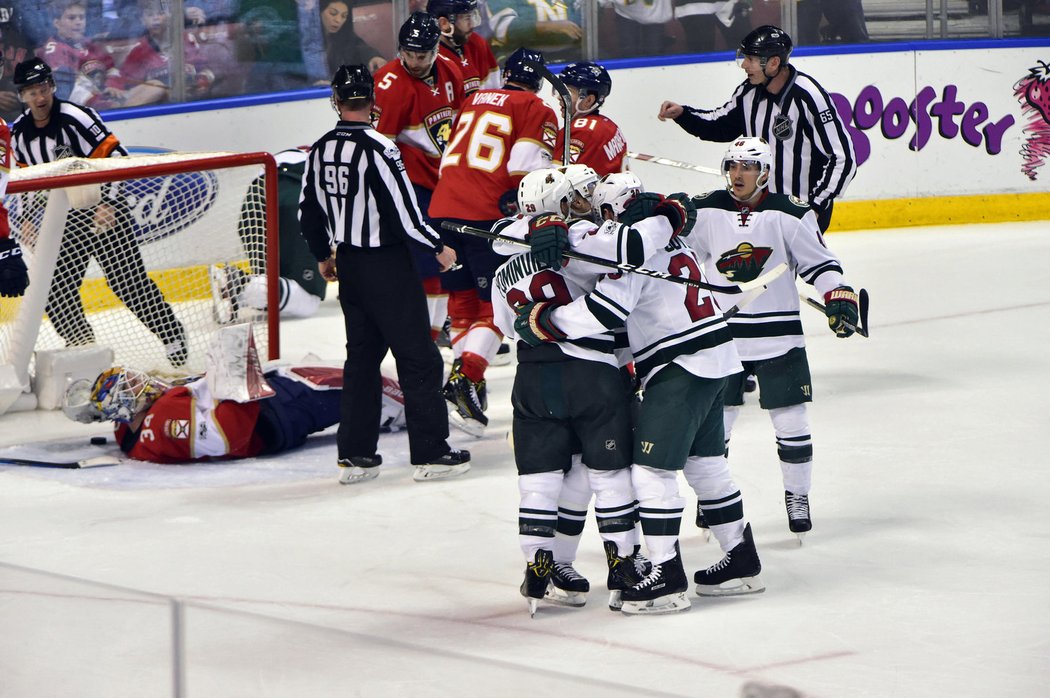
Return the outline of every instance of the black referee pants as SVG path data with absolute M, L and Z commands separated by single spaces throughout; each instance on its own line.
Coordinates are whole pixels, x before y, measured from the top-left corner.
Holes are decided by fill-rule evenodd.
M 432 462 L 450 450 L 447 440 L 449 433 L 447 409 L 442 393 L 443 365 L 440 354 L 430 335 L 430 320 L 424 291 L 407 245 L 365 249 L 342 244 L 337 247 L 336 259 L 340 300 L 346 328 L 347 346 L 338 441 L 339 459 L 377 454 L 382 395 L 380 364 L 388 349 L 394 354 L 400 386 L 403 390 L 411 464 Z

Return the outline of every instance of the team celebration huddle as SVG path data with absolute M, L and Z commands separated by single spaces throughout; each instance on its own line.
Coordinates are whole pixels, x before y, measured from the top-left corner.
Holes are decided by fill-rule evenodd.
M 747 75 L 724 104 L 702 109 L 667 101 L 651 107 L 656 117 L 725 148 L 718 170 L 724 178 L 712 192 L 652 192 L 625 164 L 628 140 L 601 110 L 614 85 L 606 68 L 584 60 L 551 70 L 541 52 L 519 47 L 500 65 L 476 28 L 477 0 L 431 0 L 399 28 L 397 57 L 374 71 L 364 64 L 341 65 L 331 81 L 331 103 L 339 122 L 311 146 L 302 168 L 296 214 L 305 256 L 324 280 L 336 283 L 345 326 L 346 356 L 342 369 L 310 365 L 261 367 L 242 352 L 212 355 L 207 374 L 173 381 L 122 365 L 68 387 L 65 413 L 78 421 L 114 420 L 120 448 L 131 457 L 163 463 L 275 454 L 302 445 L 309 434 L 337 425 L 338 483 L 365 488 L 382 471 L 381 434 L 404 430 L 416 482 L 470 477 L 471 453 L 449 442 L 451 426 L 463 441 L 487 434 L 489 403 L 510 403 L 519 495 L 518 538 L 526 566 L 520 591 L 533 615 L 542 604 L 584 606 L 591 583 L 573 566 L 591 503 L 608 565 L 609 608 L 627 614 L 662 614 L 689 609 L 689 580 L 679 541 L 683 517 L 709 532 L 723 550 L 720 562 L 692 573 L 696 595 L 718 597 L 763 592 L 760 556 L 728 458 L 732 431 L 746 399 L 758 402 L 772 423 L 783 484 L 787 532 L 800 540 L 815 526 L 810 507 L 814 452 L 807 406 L 813 396 L 796 279 L 812 287 L 831 332 L 842 338 L 866 334 L 867 297 L 824 241 L 835 203 L 857 172 L 853 145 L 824 87 L 791 64 L 792 40 L 782 29 L 768 25 L 752 30 L 739 45 L 736 61 Z M 55 147 L 69 142 L 89 156 L 121 156 L 123 149 L 93 111 L 56 98 L 46 62 L 15 67 L 15 79 L 31 110 L 12 125 L 12 151 L 19 164 L 53 160 Z M 183 330 L 158 288 L 137 280 L 134 256 L 108 259 L 93 247 L 104 219 L 76 234 L 69 254 L 96 258 L 126 282 L 117 292 L 167 348 L 175 368 L 186 360 Z M 29 281 L 16 244 L 7 234 L 5 214 L 0 245 L 0 291 L 20 296 Z M 488 389 L 486 372 L 510 346 L 517 365 L 510 395 Z M 222 390 L 214 372 L 228 377 L 236 362 L 257 388 L 244 397 Z M 92 335 L 81 311 L 61 320 L 70 345 Z M 56 292 L 76 294 L 80 273 L 65 279 Z M 388 350 L 396 367 L 396 381 L 380 372 Z M 117 210 L 123 205 L 115 193 L 97 206 Z M 453 355 L 448 370 L 438 345 L 445 339 Z M 684 493 L 679 472 L 696 496 L 696 512 Z M 539 95 L 549 82 L 558 111 Z

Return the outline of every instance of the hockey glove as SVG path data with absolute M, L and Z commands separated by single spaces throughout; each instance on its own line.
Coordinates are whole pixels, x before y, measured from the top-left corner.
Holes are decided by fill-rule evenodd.
M 660 194 L 649 192 L 642 192 L 626 202 L 623 212 L 618 217 L 619 222 L 629 226 L 653 215 L 656 207 L 662 202 L 663 198 Z
M 510 217 L 517 215 L 519 212 L 517 201 L 517 189 L 509 189 L 500 198 L 498 202 L 498 206 L 503 216 Z
M 666 217 L 674 230 L 673 236 L 686 236 L 693 230 L 697 217 L 696 208 L 687 194 L 679 192 L 667 196 L 654 210 L 654 215 L 662 215 Z
M 825 294 L 825 308 L 830 329 L 840 338 L 850 337 L 856 330 L 859 321 L 858 296 L 850 286 L 840 286 Z
M 28 273 L 21 249 L 17 242 L 9 238 L 2 238 L 0 242 L 0 297 L 15 297 L 22 296 L 29 283 Z
M 564 220 L 560 216 L 545 214 L 532 218 L 529 222 L 529 232 L 526 239 L 530 246 L 532 257 L 539 268 L 544 269 L 548 268 L 557 269 L 561 268 L 562 255 L 569 246 L 568 227 Z
M 551 312 L 559 306 L 549 301 L 543 302 L 531 302 L 521 305 L 516 308 L 517 317 L 514 324 L 515 331 L 519 339 L 532 346 L 539 346 L 547 342 L 557 342 L 565 339 L 566 335 L 555 326 L 550 316 Z

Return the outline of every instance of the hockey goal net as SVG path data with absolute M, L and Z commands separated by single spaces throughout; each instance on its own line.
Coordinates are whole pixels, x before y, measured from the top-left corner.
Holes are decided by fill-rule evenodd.
M 214 283 L 216 269 L 240 268 L 245 274 L 266 278 L 269 310 L 237 308 L 236 322 L 252 321 L 255 343 L 262 360 L 278 356 L 276 167 L 269 153 L 176 153 L 118 158 L 91 159 L 71 158 L 12 171 L 5 202 L 14 239 L 23 247 L 31 283 L 22 299 L 0 298 L 0 388 L 16 379 L 24 392 L 30 389 L 38 352 L 73 347 L 105 347 L 112 351 L 114 363 L 154 373 L 186 375 L 205 371 L 209 337 L 231 317 L 216 310 L 223 290 Z

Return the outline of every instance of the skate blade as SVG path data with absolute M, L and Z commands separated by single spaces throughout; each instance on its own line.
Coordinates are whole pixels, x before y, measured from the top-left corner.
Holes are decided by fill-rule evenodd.
M 424 465 L 416 466 L 413 478 L 414 481 L 421 482 L 447 479 L 457 477 L 464 474 L 470 470 L 469 462 L 450 466 L 440 465 Z
M 671 613 L 684 611 L 689 609 L 691 605 L 688 598 L 684 592 L 679 592 L 645 601 L 624 601 L 620 612 L 630 615 L 651 615 Z
M 807 532 L 796 532 L 795 536 L 796 535 L 798 539 L 798 543 L 799 547 L 802 547 L 804 543 L 804 539 L 806 535 Z
M 538 609 L 539 599 L 528 597 L 526 598 L 530 617 L 534 617 Z
M 765 586 L 758 576 L 753 577 L 746 577 L 728 580 L 720 585 L 705 585 L 697 584 L 696 589 L 697 595 L 703 597 L 715 597 L 743 595 L 764 592 Z
M 476 420 L 464 417 L 454 406 L 449 412 L 449 423 L 467 434 L 480 438 L 484 436 L 485 426 Z
M 351 467 L 340 469 L 346 472 L 341 473 L 339 481 L 341 485 L 353 485 L 368 481 L 377 478 L 379 474 L 379 467 L 369 468 L 362 468 Z
M 544 600 L 548 602 L 560 605 L 572 607 L 581 607 L 585 605 L 586 601 L 586 594 L 582 592 L 577 592 L 569 591 L 558 588 L 552 584 L 549 584 L 544 596 Z
M 622 608 L 623 604 L 621 597 L 622 592 L 619 590 L 610 590 L 610 594 L 608 604 L 610 610 L 619 612 Z

